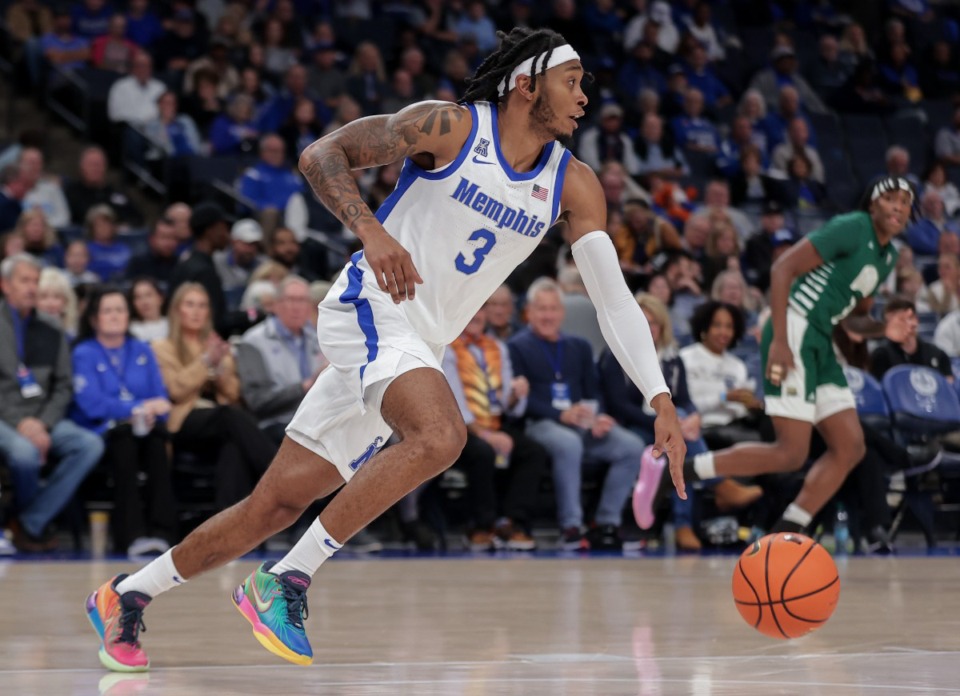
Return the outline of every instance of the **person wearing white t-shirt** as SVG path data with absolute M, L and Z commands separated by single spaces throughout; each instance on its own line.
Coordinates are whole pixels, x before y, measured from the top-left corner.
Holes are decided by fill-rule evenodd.
M 753 410 L 762 409 L 762 404 L 754 393 L 755 385 L 750 378 L 746 364 L 739 358 L 729 352 L 744 334 L 745 321 L 742 315 L 734 306 L 718 301 L 710 301 L 698 307 L 691 320 L 691 330 L 697 342 L 682 349 L 680 355 L 686 372 L 690 396 L 701 416 L 704 437 L 712 446 L 710 432 L 724 440 L 759 439 L 756 430 L 738 422 L 747 418 Z M 731 428 L 736 429 L 736 436 L 731 438 Z

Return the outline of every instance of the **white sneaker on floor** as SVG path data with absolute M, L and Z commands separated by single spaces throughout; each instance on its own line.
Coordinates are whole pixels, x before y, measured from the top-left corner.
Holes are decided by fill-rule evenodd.
M 362 529 L 343 545 L 343 549 L 355 553 L 376 553 L 383 550 L 383 544 L 366 529 Z
M 132 542 L 128 548 L 128 556 L 133 557 L 137 557 L 154 555 L 159 556 L 166 552 L 170 547 L 169 543 L 160 538 L 154 537 L 139 537 Z
M 7 556 L 16 554 L 17 550 L 12 542 L 1 529 L 0 532 L 0 556 Z

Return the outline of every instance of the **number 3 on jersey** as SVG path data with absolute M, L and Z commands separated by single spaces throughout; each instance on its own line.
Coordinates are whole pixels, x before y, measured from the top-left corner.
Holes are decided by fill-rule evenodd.
M 481 266 L 486 256 L 492 249 L 496 243 L 496 237 L 493 232 L 482 228 L 474 231 L 468 239 L 472 242 L 480 241 L 481 245 L 473 250 L 473 257 L 468 264 L 467 259 L 463 253 L 458 254 L 455 260 L 455 266 L 458 271 L 468 275 L 475 273 Z

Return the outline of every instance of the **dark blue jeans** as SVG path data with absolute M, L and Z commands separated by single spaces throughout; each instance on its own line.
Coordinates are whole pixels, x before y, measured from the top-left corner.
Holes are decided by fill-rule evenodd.
M 99 461 L 104 451 L 104 444 L 101 437 L 80 427 L 68 420 L 60 420 L 50 432 L 51 444 L 48 456 L 57 463 L 43 484 L 40 475 L 43 463 L 36 447 L 8 424 L 0 421 L 0 449 L 4 454 L 11 473 L 17 507 L 21 524 L 27 533 L 38 537 L 42 535 L 46 527 L 68 503 L 82 482 Z

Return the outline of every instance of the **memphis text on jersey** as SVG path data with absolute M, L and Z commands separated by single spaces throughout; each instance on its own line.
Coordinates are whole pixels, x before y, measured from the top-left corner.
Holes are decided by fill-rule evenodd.
M 523 208 L 515 209 L 507 206 L 481 191 L 479 185 L 471 182 L 462 176 L 460 181 L 451 197 L 481 214 L 489 219 L 501 229 L 509 229 L 525 236 L 535 238 L 541 234 L 546 226 L 546 221 L 542 221 L 535 215 L 531 219 Z

